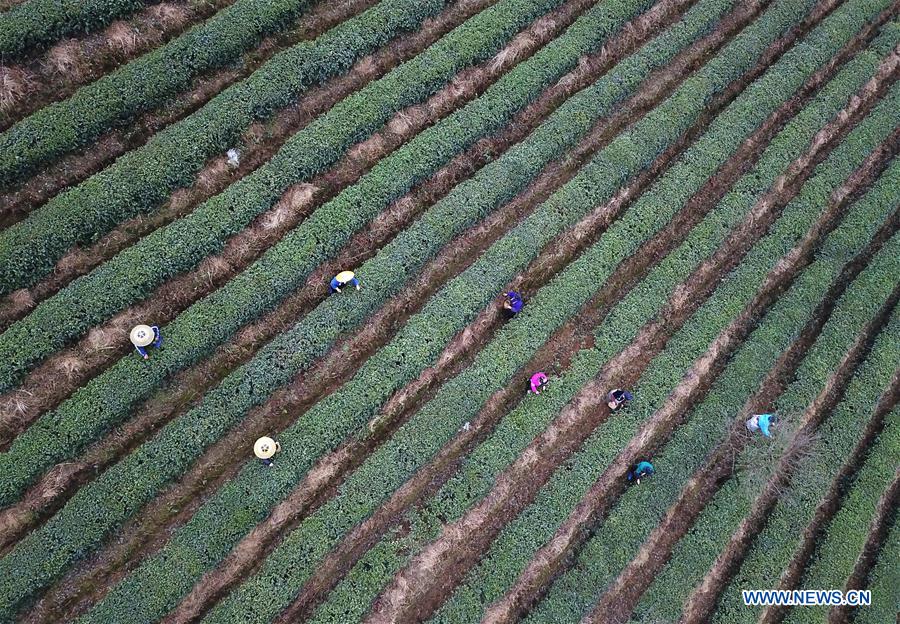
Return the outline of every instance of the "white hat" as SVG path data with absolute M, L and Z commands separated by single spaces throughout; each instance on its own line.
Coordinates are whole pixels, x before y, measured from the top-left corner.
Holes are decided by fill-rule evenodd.
M 155 338 L 153 329 L 150 326 L 141 324 L 134 327 L 130 333 L 130 340 L 135 346 L 142 347 L 148 346 L 154 342 Z
M 261 459 L 268 459 L 274 456 L 280 448 L 279 444 L 269 437 L 264 436 L 257 439 L 254 445 L 254 454 Z
M 353 271 L 346 270 L 341 272 L 336 275 L 336 279 L 341 283 L 347 283 L 351 281 L 355 276 Z

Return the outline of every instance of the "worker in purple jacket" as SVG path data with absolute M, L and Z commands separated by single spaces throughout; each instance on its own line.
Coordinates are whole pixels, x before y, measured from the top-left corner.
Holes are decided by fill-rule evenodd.
M 524 304 L 522 297 L 518 292 L 510 291 L 503 294 L 505 298 L 503 305 L 503 308 L 508 318 L 511 318 L 520 312 Z

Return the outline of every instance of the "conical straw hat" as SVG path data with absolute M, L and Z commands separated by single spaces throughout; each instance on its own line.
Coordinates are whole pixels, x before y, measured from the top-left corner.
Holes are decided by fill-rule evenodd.
M 342 271 L 336 275 L 336 278 L 339 282 L 344 283 L 350 282 L 355 276 L 354 272 L 350 271 Z
M 254 447 L 254 454 L 261 459 L 268 459 L 274 456 L 277 450 L 277 443 L 269 437 L 264 436 L 256 440 Z
M 150 326 L 141 324 L 134 327 L 130 333 L 130 340 L 135 346 L 144 347 L 148 346 L 153 343 L 155 338 L 153 330 Z

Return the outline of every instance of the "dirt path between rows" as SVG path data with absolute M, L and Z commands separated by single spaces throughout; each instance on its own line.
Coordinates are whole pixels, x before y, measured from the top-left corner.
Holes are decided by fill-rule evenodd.
M 870 446 L 883 429 L 886 414 L 890 411 L 900 398 L 900 370 L 892 380 L 889 390 L 882 397 L 860 440 L 840 469 L 817 507 L 812 520 L 804 530 L 800 544 L 790 562 L 781 575 L 777 589 L 782 590 L 798 589 L 803 574 L 816 547 L 816 543 L 841 506 L 847 486 L 863 466 Z M 880 506 L 873 521 L 870 538 L 874 555 L 880 546 L 879 537 L 883 539 L 886 529 L 882 525 L 886 511 Z M 759 618 L 760 624 L 776 624 L 781 622 L 788 613 L 786 608 L 766 607 Z M 864 565 L 866 549 L 864 549 L 858 564 Z M 862 585 L 847 588 L 860 589 Z
M 783 352 L 757 392 L 747 400 L 743 409 L 734 420 L 728 438 L 716 448 L 704 466 L 697 470 L 660 523 L 647 538 L 635 556 L 609 587 L 586 620 L 594 622 L 626 622 L 639 599 L 668 560 L 674 547 L 690 528 L 707 503 L 732 473 L 733 461 L 749 440 L 743 423 L 750 415 L 769 409 L 773 401 L 783 393 L 795 369 L 817 338 L 840 296 L 897 227 L 893 218 L 873 239 L 865 250 L 848 263 L 791 347 Z M 701 400 L 726 366 L 730 356 L 746 338 L 767 310 L 811 261 L 818 243 L 837 225 L 845 210 L 889 161 L 889 157 L 876 162 L 866 175 L 855 175 L 833 195 L 828 208 L 796 247 L 784 256 L 769 275 L 755 298 L 714 342 L 710 348 L 697 362 L 660 411 L 648 421 L 648 425 L 667 412 L 676 421 L 663 435 L 666 439 L 684 417 L 688 408 Z M 608 491 L 598 492 L 597 500 L 610 507 Z M 652 455 L 659 443 L 640 450 L 639 455 Z
M 591 491 L 591 498 L 603 505 L 602 509 L 590 509 L 580 520 L 576 531 L 561 529 L 553 543 L 538 553 L 510 591 L 487 610 L 484 622 L 510 622 L 518 619 L 541 598 L 552 582 L 573 560 L 571 554 L 580 547 L 581 543 L 614 503 L 621 491 L 616 472 L 607 479 L 606 473 L 598 480 L 596 497 Z M 699 401 L 727 363 L 728 356 L 740 342 L 779 291 L 774 285 L 768 285 L 767 302 L 756 301 L 739 316 L 741 331 L 736 320 L 720 337 L 728 336 L 729 348 L 715 342 L 705 357 L 701 358 L 667 402 L 647 424 L 648 429 L 655 430 L 657 421 L 667 428 L 660 434 L 654 435 L 654 439 L 666 438 L 686 414 L 687 407 Z M 802 105 L 804 100 L 795 96 L 774 113 L 758 131 L 719 172 L 728 171 L 735 161 L 747 165 L 735 175 L 741 175 L 755 163 L 756 158 L 740 153 L 748 146 L 756 146 L 760 153 L 785 121 L 782 111 L 794 114 Z M 714 176 L 689 202 L 702 201 L 720 187 L 720 193 L 709 198 L 716 203 L 727 190 Z M 807 243 L 805 263 L 814 249 L 810 246 L 822 236 L 820 232 Z M 823 84 L 827 76 L 814 75 L 806 85 Z M 633 457 L 652 455 L 652 450 L 642 446 Z M 647 588 L 640 582 L 625 581 L 631 589 Z M 626 457 L 622 465 L 629 466 L 635 462 Z M 844 199 L 841 209 L 848 204 Z M 788 275 L 797 274 L 798 268 Z M 697 210 L 704 215 L 706 210 Z
M 527 37 L 518 36 L 506 49 L 506 55 L 500 63 L 488 62 L 461 72 L 451 83 L 422 103 L 399 112 L 383 129 L 353 148 L 329 170 L 310 181 L 290 187 L 272 208 L 255 219 L 251 225 L 230 239 L 221 253 L 206 258 L 194 270 L 172 278 L 154 291 L 149 298 L 126 309 L 92 330 L 75 345 L 56 353 L 30 372 L 18 388 L 0 397 L 8 407 L 0 417 L 0 451 L 41 414 L 53 408 L 70 394 L 132 350 L 126 338 L 128 330 L 136 323 L 152 319 L 155 325 L 167 323 L 192 304 L 220 287 L 248 266 L 317 208 L 357 181 L 382 158 L 426 128 L 450 114 L 455 107 L 468 102 L 507 70 L 535 51 L 538 43 Z M 399 43 L 423 43 L 431 37 L 406 38 Z M 491 2 L 495 0 L 473 0 L 472 4 Z
M 653 355 L 663 348 L 668 338 L 686 319 L 712 290 L 720 277 L 727 273 L 765 230 L 769 221 L 780 208 L 779 204 L 796 186 L 783 180 L 779 192 L 766 197 L 751 214 L 751 219 L 729 237 L 712 261 L 705 263 L 675 294 L 657 320 L 645 326 L 634 343 L 604 367 L 597 379 L 586 386 L 564 410 L 553 426 L 538 438 L 510 469 L 499 477 L 491 494 L 459 521 L 445 528 L 441 536 L 416 557 L 377 600 L 368 621 L 378 622 L 415 620 L 427 616 L 446 598 L 458 582 L 477 560 L 503 526 L 530 502 L 558 465 L 576 449 L 608 413 L 602 398 L 609 385 L 625 386 L 636 379 Z M 586 412 L 601 405 L 594 416 Z
M 707 622 L 717 603 L 719 595 L 741 563 L 755 537 L 763 528 L 769 513 L 788 484 L 798 455 L 827 414 L 838 404 L 857 366 L 867 354 L 900 297 L 899 287 L 879 311 L 876 318 L 869 322 L 842 359 L 836 372 L 830 376 L 824 388 L 808 407 L 798 420 L 801 427 L 795 435 L 793 444 L 785 451 L 767 484 L 755 501 L 749 514 L 745 517 L 700 584 L 686 601 L 680 623 Z
M 85 148 L 62 156 L 0 195 L 0 227 L 7 227 L 20 220 L 66 188 L 80 183 L 109 165 L 118 157 L 131 150 L 141 147 L 162 130 L 197 111 L 223 90 L 250 75 L 276 54 L 300 42 L 314 39 L 333 27 L 374 5 L 377 0 L 351 0 L 342 2 L 322 2 L 298 17 L 295 27 L 284 33 L 264 38 L 257 46 L 240 57 L 240 62 L 195 77 L 188 89 L 172 96 L 163 104 L 138 115 L 124 127 L 111 129 Z M 129 222 L 135 228 L 140 219 L 133 219 Z M 87 251 L 76 245 L 72 251 Z
M 845 586 L 845 591 L 852 590 L 865 589 L 869 573 L 877 560 L 892 525 L 898 512 L 898 503 L 900 503 L 900 470 L 897 470 L 893 481 L 879 501 L 874 518 L 870 527 L 870 533 L 848 581 Z M 853 608 L 846 607 L 833 607 L 829 614 L 828 624 L 848 624 Z M 896 394 L 900 380 L 900 376 L 895 376 L 893 386 Z M 896 405 L 897 396 L 894 400 Z

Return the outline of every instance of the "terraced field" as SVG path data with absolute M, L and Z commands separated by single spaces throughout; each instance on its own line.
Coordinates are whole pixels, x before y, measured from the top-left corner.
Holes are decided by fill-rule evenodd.
M 176 623 L 694 623 L 889 623 L 900 610 L 898 560 L 900 473 L 900 0 L 83 0 L 0 0 L 0 622 L 97 624 Z M 872 590 L 869 605 L 746 606 L 742 590 Z M 128 339 L 134 324 L 158 325 L 164 344 L 141 359 Z M 253 441 L 267 434 L 282 447 L 269 467 L 254 456 Z M 771 438 L 747 431 L 746 420 L 763 411 L 776 414 Z M 362 288 L 329 292 L 332 275 L 354 270 Z M 649 459 L 657 472 L 638 484 L 626 477 L 633 466 Z M 635 395 L 626 407 L 611 411 L 606 396 L 615 387 Z M 510 316 L 502 306 L 507 291 L 522 293 L 524 308 Z M 536 371 L 550 375 L 543 393 L 527 392 Z

